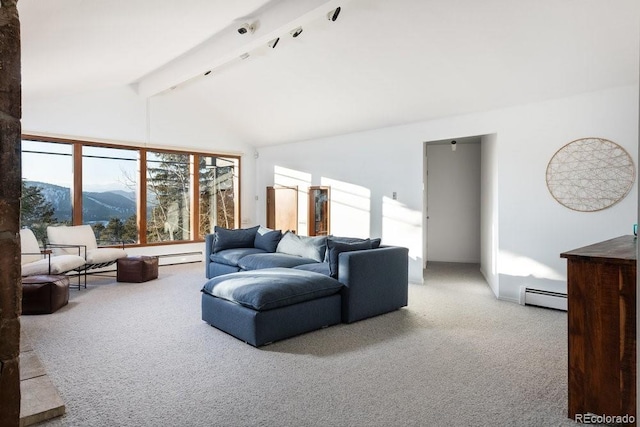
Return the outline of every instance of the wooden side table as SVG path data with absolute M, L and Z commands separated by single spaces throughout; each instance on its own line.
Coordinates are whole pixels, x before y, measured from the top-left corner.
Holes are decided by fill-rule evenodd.
M 568 263 L 568 416 L 583 423 L 585 414 L 636 417 L 636 238 L 632 236 L 623 236 L 560 254 Z

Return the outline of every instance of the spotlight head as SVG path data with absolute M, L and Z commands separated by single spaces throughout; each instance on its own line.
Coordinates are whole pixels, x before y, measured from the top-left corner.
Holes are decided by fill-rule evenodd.
M 299 36 L 302 32 L 303 31 L 302 27 L 298 27 L 290 31 L 291 36 L 295 38 Z
M 452 140 L 451 143 L 451 147 L 452 151 L 456 151 L 456 146 L 457 142 L 456 140 Z
M 280 39 L 278 38 L 276 38 L 267 43 L 270 48 L 275 48 L 278 43 Z
M 331 21 L 336 21 L 340 13 L 341 9 L 341 7 L 337 7 L 337 8 L 331 11 L 327 14 L 327 19 Z
M 253 25 L 248 23 L 245 23 L 237 30 L 239 34 L 242 34 L 253 33 L 254 29 L 255 29 Z
M 204 75 L 205 76 L 209 76 L 207 75 L 211 74 L 211 70 L 209 70 L 205 72 Z

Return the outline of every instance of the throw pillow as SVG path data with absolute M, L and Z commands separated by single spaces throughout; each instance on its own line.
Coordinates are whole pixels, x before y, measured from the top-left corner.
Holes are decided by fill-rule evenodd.
M 277 246 L 280 241 L 282 237 L 282 232 L 279 230 L 272 230 L 266 227 L 260 226 L 256 234 L 254 242 L 254 247 L 260 249 L 264 250 L 271 253 L 276 251 Z
M 349 242 L 343 242 L 332 239 L 328 239 L 327 244 L 330 272 L 331 277 L 336 278 L 338 277 L 339 253 L 345 252 L 371 249 L 371 240 L 367 239 L 361 241 Z
M 330 235 L 328 237 L 328 241 L 331 240 L 336 241 L 342 243 L 349 243 L 364 242 L 369 239 L 358 238 L 352 237 L 343 237 Z M 370 239 L 371 245 L 371 249 L 376 249 L 380 247 L 381 242 L 381 238 L 374 238 Z M 329 262 L 329 251 L 327 250 L 325 257 L 324 262 Z
M 216 225 L 214 228 L 215 237 L 213 245 L 213 253 L 227 249 L 238 248 L 253 248 L 255 239 L 259 226 L 246 229 L 227 229 Z
M 276 252 L 278 252 L 312 259 L 318 262 L 323 262 L 325 256 L 327 239 L 326 236 L 308 237 L 310 236 L 299 236 L 294 233 L 287 231 L 282 237 L 276 248 Z

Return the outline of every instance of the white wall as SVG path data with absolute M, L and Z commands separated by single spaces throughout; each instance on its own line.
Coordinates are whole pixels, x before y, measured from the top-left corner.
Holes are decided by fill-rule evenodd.
M 483 136 L 481 140 L 481 217 L 480 233 L 481 245 L 481 254 L 480 269 L 495 295 L 499 295 L 499 283 L 497 263 L 499 245 L 498 247 L 499 238 L 498 227 L 499 223 L 498 208 L 498 171 L 497 156 L 498 152 L 497 141 L 497 136 L 494 134 Z
M 569 210 L 555 201 L 546 187 L 545 175 L 548 162 L 558 149 L 570 141 L 585 137 L 602 137 L 614 141 L 627 150 L 637 164 L 638 124 L 638 86 L 615 89 L 506 110 L 501 115 L 502 125 L 498 133 L 499 204 L 500 244 L 499 266 L 501 298 L 517 300 L 519 287 L 523 285 L 559 292 L 566 292 L 566 260 L 558 258 L 561 252 L 632 232 L 637 204 L 637 181 L 627 197 L 616 205 L 602 211 L 586 213 Z
M 22 133 L 37 133 L 75 137 L 91 138 L 138 143 L 144 142 L 146 133 L 146 100 L 137 96 L 129 87 L 119 87 L 106 90 L 92 92 L 74 93 L 65 97 L 47 98 L 23 98 Z
M 332 210 L 332 233 L 337 234 L 357 234 L 381 235 L 386 243 L 410 247 L 410 276 L 412 281 L 422 281 L 422 142 L 465 136 L 495 134 L 495 151 L 484 161 L 496 167 L 484 176 L 492 192 L 496 187 L 497 211 L 489 212 L 498 224 L 482 224 L 485 235 L 482 246 L 484 251 L 494 237 L 498 240 L 497 255 L 482 255 L 483 272 L 491 278 L 494 269 L 499 281 L 491 285 L 500 298 L 516 301 L 521 285 L 562 292 L 566 292 L 566 264 L 559 256 L 561 252 L 630 232 L 636 217 L 637 192 L 635 187 L 625 199 L 611 208 L 599 212 L 583 213 L 572 211 L 558 204 L 546 189 L 545 174 L 547 163 L 556 151 L 566 143 L 582 137 L 598 136 L 612 140 L 626 149 L 636 161 L 638 134 L 638 85 L 635 85 L 507 109 L 430 121 L 261 149 L 257 165 L 256 188 L 261 196 L 265 187 L 274 184 L 275 168 L 280 167 L 309 174 L 312 184 L 328 184 L 335 188 L 344 187 L 341 216 Z M 262 196 L 257 205 L 257 221 L 265 221 L 264 201 Z M 391 201 L 392 191 L 398 191 L 398 201 Z
M 335 235 L 361 237 L 381 237 L 384 244 L 405 246 L 409 248 L 411 261 L 411 280 L 422 282 L 422 163 L 423 147 L 419 140 L 397 138 L 395 128 L 347 135 L 303 143 L 290 144 L 260 149 L 257 161 L 257 216 L 259 223 L 266 220 L 266 207 L 264 197 L 265 188 L 270 185 L 296 183 L 302 191 L 310 185 L 331 185 L 331 217 L 330 232 Z M 300 192 L 300 221 L 306 221 L 306 193 Z M 397 192 L 397 200 L 393 200 L 393 192 Z M 299 228 L 306 230 L 306 223 Z
M 434 144 L 427 143 L 426 158 L 428 174 L 426 178 L 427 186 L 427 235 L 426 256 L 427 261 L 471 263 L 480 263 L 480 218 L 481 214 L 480 203 L 481 146 L 479 141 L 467 143 L 459 140 L 456 145 L 456 151 L 452 151 L 450 142 Z

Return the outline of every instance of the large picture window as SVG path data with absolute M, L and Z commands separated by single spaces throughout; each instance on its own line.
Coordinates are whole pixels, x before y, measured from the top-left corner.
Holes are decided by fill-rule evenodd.
M 199 202 L 200 220 L 199 237 L 203 239 L 205 234 L 213 233 L 215 225 L 227 228 L 232 228 L 236 225 L 239 214 L 237 199 L 234 195 L 237 191 L 238 186 L 237 181 L 238 159 L 225 157 L 201 156 L 199 162 Z
M 34 141 L 22 141 L 22 152 L 21 156 L 22 172 L 21 226 L 30 228 L 34 233 L 39 241 L 43 242 L 46 237 L 46 227 L 55 224 L 72 224 L 72 201 L 71 192 L 73 180 L 73 149 L 72 145 Z
M 147 152 L 147 204 L 148 208 L 147 215 L 147 242 L 158 242 L 190 239 L 190 156 L 186 154 L 155 152 Z
M 137 215 L 139 155 L 138 150 L 105 147 L 83 146 L 82 151 L 82 219 L 83 223 L 91 225 L 98 240 L 111 241 L 124 241 L 128 243 L 138 243 Z
M 40 240 L 46 238 L 46 227 L 52 224 L 91 225 L 98 240 L 122 241 L 130 245 L 154 245 L 203 240 L 205 234 L 211 233 L 215 224 L 230 228 L 239 228 L 240 209 L 239 196 L 240 158 L 232 156 L 222 156 L 214 153 L 162 150 L 52 138 L 23 136 L 22 147 L 23 191 L 21 218 L 22 226 L 32 228 Z

